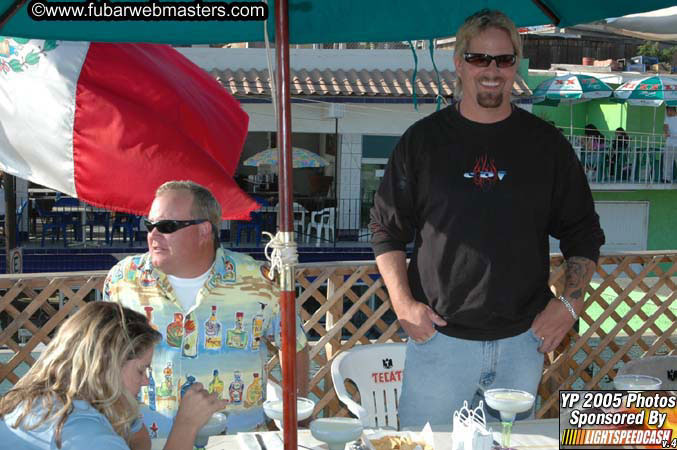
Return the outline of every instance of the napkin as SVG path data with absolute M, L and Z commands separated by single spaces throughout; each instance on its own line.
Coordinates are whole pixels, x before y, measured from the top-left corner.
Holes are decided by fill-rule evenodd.
M 250 450 L 259 450 L 260 448 L 255 436 L 253 433 L 237 433 L 237 437 L 240 448 Z
M 266 433 L 260 433 L 261 438 L 262 436 L 263 441 L 266 446 L 267 450 L 284 450 L 284 444 L 282 439 L 279 433 L 275 432 L 270 432 Z
M 453 450 L 490 450 L 493 445 L 493 438 L 491 432 L 487 430 L 482 401 L 480 401 L 479 406 L 473 410 L 469 409 L 467 401 L 464 401 L 463 407 L 459 410 L 453 413 L 453 432 L 452 436 Z
M 282 440 L 276 432 L 265 432 L 257 433 L 249 432 L 247 433 L 238 433 L 237 436 L 238 441 L 241 448 L 249 450 L 260 450 L 261 446 L 256 438 L 256 433 L 260 436 L 266 446 L 266 450 L 283 450 L 284 446 Z

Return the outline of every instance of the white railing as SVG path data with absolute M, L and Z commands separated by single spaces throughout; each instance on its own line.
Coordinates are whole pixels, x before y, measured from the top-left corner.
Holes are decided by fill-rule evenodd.
M 677 147 L 666 145 L 664 137 L 659 135 L 636 134 L 629 135 L 627 139 L 606 139 L 595 136 L 568 136 L 583 166 L 590 183 L 608 184 L 669 185 L 677 183 L 677 169 L 675 163 L 677 156 Z

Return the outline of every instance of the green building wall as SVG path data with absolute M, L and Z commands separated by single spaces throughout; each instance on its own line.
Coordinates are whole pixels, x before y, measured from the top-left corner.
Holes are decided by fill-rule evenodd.
M 593 197 L 595 201 L 645 201 L 649 203 L 649 216 L 647 250 L 673 250 L 677 249 L 677 190 L 672 189 L 670 190 L 655 190 L 617 191 L 593 191 Z
M 637 106 L 617 102 L 612 99 L 597 99 L 571 105 L 563 104 L 553 107 L 534 104 L 531 112 L 545 120 L 552 121 L 568 135 L 570 124 L 573 124 L 573 135 L 582 135 L 586 124 L 593 123 L 608 139 L 612 139 L 616 128 L 623 127 L 631 136 L 652 135 L 662 136 L 665 113 L 665 105 L 656 108 L 647 106 Z M 649 203 L 649 216 L 647 250 L 677 250 L 677 189 L 665 190 L 649 190 L 639 189 L 631 191 L 593 191 L 594 201 L 645 201 Z M 537 74 L 533 72 L 526 74 L 524 68 L 520 67 L 520 72 L 532 92 L 542 82 L 553 76 Z M 619 85 L 609 84 L 614 90 Z

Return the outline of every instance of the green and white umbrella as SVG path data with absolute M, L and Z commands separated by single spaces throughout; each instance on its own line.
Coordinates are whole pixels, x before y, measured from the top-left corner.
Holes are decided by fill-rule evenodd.
M 543 81 L 533 92 L 532 99 L 533 103 L 549 106 L 556 106 L 562 103 L 570 103 L 570 133 L 573 134 L 573 104 L 594 99 L 610 97 L 614 90 L 608 85 L 594 76 L 578 74 L 567 74 Z
M 633 105 L 658 107 L 665 103 L 668 106 L 677 106 L 677 78 L 660 75 L 655 75 L 638 80 L 628 81 L 616 89 L 613 93 L 614 97 L 627 102 Z
M 668 106 L 677 106 L 677 78 L 660 75 L 656 75 L 644 78 L 627 82 L 618 87 L 614 92 L 614 97 L 620 100 L 636 106 L 646 106 L 653 107 L 653 127 L 654 133 L 656 126 L 656 111 L 661 105 L 665 104 Z

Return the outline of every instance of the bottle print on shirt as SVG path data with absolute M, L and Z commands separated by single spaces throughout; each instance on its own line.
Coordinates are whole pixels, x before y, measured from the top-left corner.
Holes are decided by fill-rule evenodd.
M 248 334 L 244 331 L 243 327 L 244 321 L 244 312 L 236 312 L 236 319 L 234 328 L 227 330 L 227 338 L 226 345 L 230 347 L 241 349 L 246 348 L 248 340 Z
M 186 382 L 181 386 L 180 393 L 180 399 L 182 399 L 185 394 L 196 381 L 195 377 L 192 377 L 194 376 L 188 374 L 186 378 Z
M 147 391 L 148 399 L 147 403 L 150 409 L 154 411 L 156 410 L 156 390 L 155 381 L 153 376 L 152 369 L 148 369 L 149 375 L 149 382 L 147 387 Z
M 182 356 L 189 358 L 196 358 L 198 353 L 197 349 L 198 339 L 197 323 L 195 319 L 195 313 L 191 312 L 186 317 L 184 324 L 185 331 L 182 346 Z
M 219 377 L 219 372 L 216 368 L 213 371 L 213 378 L 209 384 L 208 391 L 210 393 L 217 393 L 218 398 L 220 399 L 223 397 L 224 383 Z
M 260 312 L 255 315 L 252 321 L 252 331 L 251 350 L 258 350 L 260 346 L 260 342 L 262 334 L 264 322 L 263 310 L 267 304 L 259 302 L 261 308 Z
M 241 373 L 238 369 L 234 373 L 234 379 L 231 383 L 229 387 L 229 393 L 230 403 L 236 405 L 241 405 L 244 388 L 244 384 L 241 378 Z
M 212 304 L 211 311 L 211 315 L 204 325 L 205 327 L 205 348 L 209 350 L 217 350 L 221 349 L 222 344 L 221 325 L 219 321 L 217 320 L 216 315 L 217 306 Z
M 164 397 L 168 397 L 172 395 L 173 390 L 174 386 L 173 381 L 173 365 L 171 361 L 168 361 L 166 366 L 163 370 L 163 374 L 164 378 L 158 390 L 158 394 Z
M 174 406 L 177 399 L 175 383 L 174 382 L 174 373 L 172 361 L 167 361 L 166 365 L 162 370 L 163 379 L 157 381 L 161 384 L 155 387 L 156 407 L 157 411 L 170 411 Z
M 174 313 L 174 321 L 169 324 L 166 329 L 166 339 L 167 343 L 170 347 L 181 348 L 184 333 L 183 314 L 181 313 Z
M 153 324 L 152 317 L 153 307 L 149 306 L 145 306 L 144 308 L 145 312 L 148 322 L 153 329 L 158 330 L 158 326 L 154 323 Z
M 258 404 L 262 397 L 262 390 L 261 381 L 258 373 L 254 373 L 252 383 L 247 387 L 244 407 L 251 407 Z

